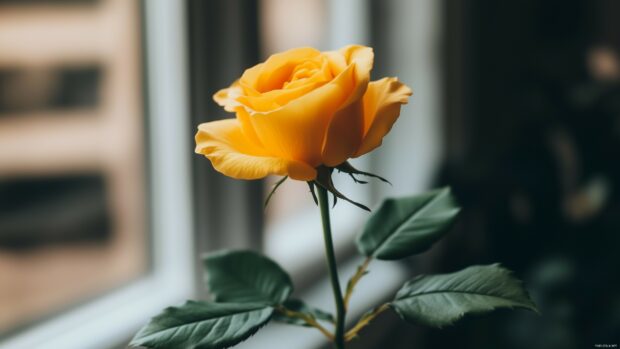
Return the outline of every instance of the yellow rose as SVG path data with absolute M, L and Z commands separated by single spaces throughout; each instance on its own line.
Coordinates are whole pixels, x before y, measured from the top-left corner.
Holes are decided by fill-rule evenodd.
M 315 180 L 318 166 L 335 167 L 353 157 L 358 157 L 378 147 L 398 117 L 401 105 L 407 103 L 412 90 L 393 77 L 370 82 L 370 76 L 374 55 L 370 47 L 351 45 L 336 51 L 321 52 L 312 48 L 297 48 L 271 56 L 264 62 L 246 70 L 239 80 L 214 95 L 214 100 L 227 111 L 236 113 L 236 118 L 216 121 L 201 124 L 196 135 L 196 152 L 210 159 L 215 169 L 228 176 L 239 179 L 257 179 L 272 174 L 287 176 L 293 179 L 307 181 Z

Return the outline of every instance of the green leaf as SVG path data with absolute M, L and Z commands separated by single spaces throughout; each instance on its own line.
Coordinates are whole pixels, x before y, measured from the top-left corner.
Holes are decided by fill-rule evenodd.
M 293 291 L 293 285 L 289 276 L 278 264 L 264 256 L 252 251 L 221 251 L 204 256 L 203 260 L 205 267 L 207 285 L 216 302 L 234 302 L 238 303 L 253 302 L 275 304 L 282 304 Z
M 263 304 L 252 304 L 216 303 L 189 301 L 179 307 L 168 307 L 160 314 L 151 319 L 149 323 L 140 330 L 131 341 L 130 345 L 134 347 L 141 346 L 149 348 L 182 348 L 215 349 L 227 348 L 243 341 L 258 331 L 262 326 L 268 322 L 273 312 L 273 307 Z
M 426 251 L 430 247 L 444 236 L 454 221 L 460 209 L 456 204 L 449 188 L 444 188 L 419 195 L 396 199 L 394 198 L 385 200 L 376 212 L 372 214 L 361 234 L 357 238 L 356 242 L 359 252 L 367 256 L 385 260 L 395 260 Z
M 451 324 L 466 314 L 488 312 L 497 308 L 523 308 L 538 312 L 536 306 L 532 301 L 520 281 L 512 276 L 510 271 L 496 264 L 484 266 L 473 266 L 451 274 L 419 276 L 408 282 L 399 290 L 394 301 L 390 304 L 405 321 L 437 327 Z
M 312 307 L 306 304 L 302 300 L 294 299 L 289 299 L 282 305 L 287 309 L 299 313 L 303 313 L 312 317 L 317 320 L 322 320 L 333 323 L 335 322 L 333 315 L 327 312 L 317 308 Z M 276 311 L 273 317 L 273 320 L 280 322 L 302 326 L 309 326 L 304 320 L 300 318 L 288 317 L 281 313 Z

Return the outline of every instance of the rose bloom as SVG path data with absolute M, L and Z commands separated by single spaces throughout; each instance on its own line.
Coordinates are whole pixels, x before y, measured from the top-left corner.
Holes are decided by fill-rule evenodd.
M 227 111 L 236 113 L 236 118 L 216 121 L 201 124 L 196 135 L 196 152 L 209 158 L 216 170 L 228 176 L 239 179 L 257 179 L 272 174 L 287 176 L 293 179 L 307 181 L 315 180 L 318 166 L 335 167 L 352 158 L 361 156 L 381 145 L 382 140 L 399 116 L 401 104 L 407 104 L 411 89 L 392 77 L 370 82 L 370 76 L 374 55 L 370 47 L 351 45 L 336 51 L 321 52 L 312 48 L 299 48 L 272 55 L 264 62 L 246 70 L 241 77 L 228 88 L 221 90 L 214 95 L 214 100 Z

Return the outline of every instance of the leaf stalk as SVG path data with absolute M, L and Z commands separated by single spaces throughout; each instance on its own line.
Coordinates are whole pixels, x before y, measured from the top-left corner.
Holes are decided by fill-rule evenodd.
M 348 309 L 350 300 L 352 296 L 355 287 L 362 277 L 367 274 L 367 270 L 369 265 L 372 260 L 372 257 L 367 257 L 363 263 L 358 267 L 356 273 L 352 276 L 347 285 L 345 293 L 344 300 L 345 309 Z
M 332 342 L 334 339 L 334 334 L 332 333 L 324 327 L 311 315 L 301 312 L 294 311 L 286 308 L 282 306 L 277 306 L 275 309 L 284 315 L 290 318 L 295 318 L 300 319 L 308 325 L 317 329 L 328 339 Z
M 384 311 L 389 308 L 389 304 L 386 303 L 374 309 L 370 312 L 362 316 L 356 325 L 348 331 L 345 335 L 345 341 L 347 342 L 357 337 L 357 334 L 364 328 L 369 325 L 371 321 Z

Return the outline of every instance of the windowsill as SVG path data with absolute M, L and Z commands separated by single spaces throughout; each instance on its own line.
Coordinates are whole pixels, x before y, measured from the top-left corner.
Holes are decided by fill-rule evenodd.
M 2 349 L 45 348 L 81 349 L 88 348 L 107 348 L 114 344 L 113 341 L 123 338 L 131 338 L 137 328 L 144 324 L 147 314 L 154 314 L 171 303 L 177 303 L 187 295 L 190 291 L 177 288 L 172 289 L 165 287 L 171 281 L 166 278 L 154 276 L 137 281 L 128 286 L 104 296 L 88 304 L 66 313 L 54 320 L 46 322 L 22 334 L 7 338 L 2 344 Z M 85 339 L 91 339 L 102 338 L 103 333 L 112 343 L 97 340 L 89 344 Z
M 185 2 L 153 0 L 144 2 L 147 75 L 149 123 L 148 134 L 151 212 L 152 246 L 153 265 L 151 274 L 145 277 L 78 307 L 3 340 L 0 345 L 4 349 L 107 349 L 134 335 L 137 330 L 164 307 L 183 301 L 195 293 L 194 275 L 193 234 L 191 206 L 190 167 L 186 144 L 188 137 L 185 56 Z

